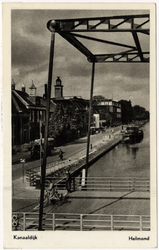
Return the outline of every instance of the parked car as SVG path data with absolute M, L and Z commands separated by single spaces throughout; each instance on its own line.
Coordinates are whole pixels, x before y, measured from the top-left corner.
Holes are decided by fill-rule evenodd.
M 40 146 L 42 143 L 42 153 L 44 149 L 44 138 L 41 139 L 43 140 L 38 139 L 34 140 L 33 147 L 32 145 L 31 152 L 31 158 L 36 159 L 40 158 Z M 48 138 L 47 152 L 47 156 L 51 154 L 51 152 L 54 148 L 54 138 Z

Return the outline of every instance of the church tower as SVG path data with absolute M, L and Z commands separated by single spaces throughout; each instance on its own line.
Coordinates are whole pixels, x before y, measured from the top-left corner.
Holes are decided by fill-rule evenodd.
M 37 89 L 34 84 L 32 79 L 32 84 L 30 88 L 29 87 L 30 91 L 30 96 L 36 96 L 36 89 Z
M 56 81 L 55 90 L 55 98 L 58 99 L 63 99 L 63 87 L 62 82 L 60 78 L 61 77 L 57 77 Z

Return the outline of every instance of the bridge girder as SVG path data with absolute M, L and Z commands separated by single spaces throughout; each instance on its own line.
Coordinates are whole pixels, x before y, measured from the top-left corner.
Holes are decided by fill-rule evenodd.
M 48 28 L 51 32 L 52 24 L 54 24 L 55 31 L 83 54 L 86 56 L 89 62 L 104 63 L 121 63 L 135 63 L 139 62 L 141 63 L 145 63 L 149 62 L 149 51 L 143 51 L 142 46 L 140 42 L 138 34 L 149 35 L 149 24 L 150 20 L 149 18 L 149 14 L 143 14 L 139 15 L 130 15 L 118 16 L 106 17 L 88 18 L 84 18 L 57 20 L 50 20 L 47 24 Z M 87 48 L 79 39 L 89 40 L 94 41 L 99 43 L 108 44 L 119 48 L 123 49 L 116 53 L 109 53 L 95 54 L 91 52 L 91 48 Z M 123 42 L 125 37 L 126 38 L 128 33 L 132 33 L 132 41 L 135 45 L 128 45 L 126 41 L 123 43 L 117 42 L 118 39 L 111 41 L 105 39 L 101 39 L 100 36 L 101 33 L 116 33 L 117 37 L 124 33 Z M 131 50 L 125 50 L 122 48 L 128 48 Z M 83 33 L 88 34 L 83 36 Z

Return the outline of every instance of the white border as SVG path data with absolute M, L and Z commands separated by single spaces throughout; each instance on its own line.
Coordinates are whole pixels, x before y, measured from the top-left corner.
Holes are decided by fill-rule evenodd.
M 44 9 L 44 2 L 40 1 L 32 3 L 29 0 L 28 3 L 24 2 L 22 4 L 18 3 L 13 5 L 9 3 L 4 5 L 3 12 L 3 16 L 5 12 L 5 17 L 3 20 L 3 42 L 3 60 L 3 94 L 2 98 L 3 108 L 3 144 L 4 166 L 5 166 L 3 178 L 4 178 L 3 186 L 5 197 L 3 207 L 5 208 L 4 219 L 4 245 L 8 247 L 17 248 L 27 247 L 32 249 L 37 248 L 79 248 L 129 248 L 150 248 L 156 246 L 157 228 L 155 215 L 153 218 L 153 223 L 154 227 L 151 233 L 151 242 L 141 242 L 139 247 L 139 242 L 135 242 L 133 243 L 128 241 L 129 232 L 90 232 L 54 232 L 55 237 L 54 238 L 52 232 L 36 232 L 38 236 L 38 241 L 32 242 L 13 241 L 11 237 L 14 234 L 11 230 L 11 216 L 9 213 L 11 205 L 10 193 L 11 185 L 11 176 L 10 172 L 11 161 L 11 157 L 8 157 L 8 145 L 11 144 L 11 131 L 7 125 L 11 124 L 11 113 L 9 109 L 10 105 L 10 83 L 11 75 L 8 69 L 11 64 L 10 58 L 11 52 L 10 50 L 11 46 L 10 29 L 11 31 L 10 22 L 10 8 L 20 8 L 23 6 L 25 9 L 34 7 L 40 9 Z M 156 65 L 151 63 L 151 71 L 150 78 L 151 88 L 150 92 L 151 100 L 150 104 L 151 122 L 150 126 L 151 130 L 156 131 L 156 96 L 155 85 L 156 81 L 155 76 L 155 71 Z M 151 133 L 151 153 L 153 157 L 151 157 L 151 165 L 156 166 L 156 132 Z M 151 60 L 155 63 L 156 53 L 155 48 L 156 44 L 154 39 L 156 30 L 151 26 Z M 139 9 L 140 4 L 136 1 L 133 1 L 138 4 L 128 3 L 124 0 L 125 4 L 115 5 L 115 9 L 125 9 Z M 153 211 L 151 211 L 151 216 L 157 213 L 156 206 L 156 186 L 152 184 L 151 197 L 153 204 Z M 74 9 L 74 1 L 58 1 L 59 2 L 67 2 L 67 9 Z M 100 4 L 95 1 L 89 1 L 89 3 L 96 3 L 90 6 L 95 9 L 100 8 Z M 79 7 L 88 9 L 86 2 L 81 0 Z M 111 9 L 114 5 L 110 3 L 111 1 L 99 1 L 104 4 L 104 5 L 109 2 L 109 6 L 107 8 Z M 151 183 L 155 183 L 156 173 L 151 173 Z M 151 17 L 152 24 L 155 28 L 155 12 Z M 63 4 L 56 3 L 56 8 L 58 9 L 63 8 Z M 151 15 L 154 11 L 154 4 L 151 8 Z M 28 232 L 22 232 L 21 235 L 28 235 Z M 139 232 L 137 236 L 142 236 L 143 232 Z M 147 8 L 147 3 L 141 9 Z M 77 242 L 70 241 L 75 238 Z M 146 233 L 144 231 L 144 235 L 146 238 Z M 6 3 L 12 1 L 4 1 Z M 42 3 L 37 6 L 37 3 Z M 150 235 L 149 231 L 147 235 Z M 81 3 L 84 2 L 85 5 Z M 148 1 L 144 1 L 149 3 Z

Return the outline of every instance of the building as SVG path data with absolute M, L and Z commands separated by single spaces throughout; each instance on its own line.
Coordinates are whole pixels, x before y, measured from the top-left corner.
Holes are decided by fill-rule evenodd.
M 12 146 L 17 145 L 21 145 L 25 143 L 27 143 L 35 139 L 39 138 L 40 134 L 40 122 L 43 127 L 45 124 L 46 99 L 47 95 L 46 90 L 46 84 L 45 87 L 45 94 L 41 97 L 36 95 L 36 88 L 32 80 L 32 82 L 29 95 L 26 93 L 26 89 L 23 83 L 21 91 L 15 89 L 15 84 L 13 79 L 12 84 L 12 137 Z M 56 104 L 51 101 L 50 106 L 50 117 L 52 112 L 54 112 L 56 105 Z
M 99 120 L 100 125 L 109 126 L 116 126 L 121 124 L 121 105 L 120 103 L 115 101 L 111 99 L 106 99 L 105 97 L 101 96 L 94 96 L 93 101 L 93 111 L 94 113 L 98 113 L 100 117 Z

